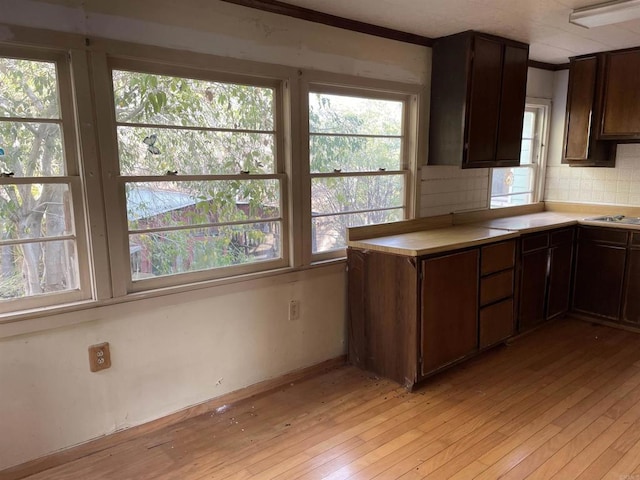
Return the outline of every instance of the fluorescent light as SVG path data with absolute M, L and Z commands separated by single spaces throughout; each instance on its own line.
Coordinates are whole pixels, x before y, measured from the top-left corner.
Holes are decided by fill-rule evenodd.
M 588 28 L 614 24 L 636 19 L 640 19 L 640 0 L 618 0 L 592 6 L 576 9 L 570 15 L 569 22 Z

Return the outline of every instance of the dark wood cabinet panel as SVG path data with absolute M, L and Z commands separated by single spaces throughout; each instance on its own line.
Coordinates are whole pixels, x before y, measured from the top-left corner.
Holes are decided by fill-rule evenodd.
M 599 118 L 602 92 L 601 68 L 601 57 L 594 55 L 587 57 L 572 59 L 570 63 L 568 92 L 565 125 L 564 149 L 562 162 L 578 166 L 615 166 L 615 143 L 599 141 L 596 138 L 599 126 L 597 122 Z
M 613 52 L 605 54 L 606 63 L 605 72 L 604 112 L 602 121 L 601 138 L 608 138 L 626 140 L 640 139 L 640 50 Z
M 429 152 L 429 165 L 460 165 L 464 168 L 511 166 L 519 165 L 521 140 L 526 90 L 528 45 L 472 31 L 437 39 L 433 47 Z
M 573 271 L 574 227 L 569 227 L 526 235 L 521 238 L 521 254 L 518 323 L 519 331 L 524 331 L 565 313 L 569 310 L 571 294 L 571 283 Z
M 422 334 L 421 338 L 423 362 L 422 367 L 422 375 L 426 374 L 466 356 L 477 350 L 478 334 L 478 306 L 479 252 L 477 248 L 467 251 L 427 259 L 422 262 Z
M 545 304 L 547 285 L 548 253 L 548 249 L 545 248 L 525 253 L 521 256 L 520 273 L 520 278 L 519 321 L 519 330 L 523 331 L 533 327 L 541 323 L 545 320 Z
M 514 303 L 512 298 L 481 309 L 479 319 L 479 347 L 484 348 L 500 342 L 512 336 L 514 332 Z
M 355 249 L 348 249 L 349 335 L 349 359 L 353 364 L 392 379 L 410 388 L 418 379 L 417 361 L 418 355 L 418 273 L 414 259 L 375 252 L 365 252 Z
M 619 318 L 625 269 L 626 247 L 582 240 L 578 242 L 574 283 L 573 306 L 574 310 L 615 320 Z
M 526 91 L 528 60 L 528 53 L 527 49 L 506 45 L 504 53 L 503 84 L 500 108 L 500 119 L 510 119 L 499 123 L 496 159 L 500 163 L 519 164 L 522 141 L 522 134 L 526 96 Z
M 551 247 L 547 309 L 546 315 L 547 319 L 554 318 L 567 312 L 570 306 L 571 281 L 572 273 L 573 249 L 573 237 L 570 241 Z
M 513 296 L 513 287 L 514 281 L 512 268 L 503 272 L 497 273 L 481 279 L 480 296 L 480 305 L 483 306 L 511 296 Z
M 495 162 L 498 129 L 500 116 L 500 106 L 503 58 L 503 45 L 497 41 L 476 36 L 474 44 L 474 55 L 472 63 L 471 88 L 471 94 L 469 102 L 468 137 L 468 146 L 466 158 L 466 164 L 489 164 Z
M 515 241 L 512 240 L 504 242 L 496 243 L 481 247 L 481 275 L 486 275 L 501 271 L 506 269 L 511 268 L 515 265 Z
M 626 279 L 624 305 L 623 310 L 622 321 L 629 322 L 636 324 L 640 324 L 640 249 L 631 248 L 628 253 Z

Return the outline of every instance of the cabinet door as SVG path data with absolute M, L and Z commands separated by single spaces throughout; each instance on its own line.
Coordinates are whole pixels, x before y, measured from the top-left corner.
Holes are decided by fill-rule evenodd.
M 640 323 L 640 250 L 633 248 L 629 250 L 625 292 L 625 300 L 622 319 L 627 322 Z
M 569 80 L 565 125 L 564 148 L 562 162 L 578 166 L 602 166 L 611 167 L 615 166 L 616 143 L 607 141 L 596 141 L 597 121 L 601 111 L 600 104 L 602 93 L 602 89 L 599 84 L 599 61 L 597 55 L 570 61 Z
M 524 331 L 539 324 L 545 320 L 545 302 L 548 260 L 548 247 L 523 254 L 521 260 L 520 292 L 519 309 L 519 330 Z
M 570 65 L 565 132 L 564 159 L 569 160 L 587 160 L 589 156 L 589 146 L 592 116 L 594 106 L 597 68 L 597 59 L 595 56 L 572 61 Z
M 479 319 L 480 338 L 479 343 L 480 349 L 493 345 L 502 341 L 513 335 L 514 327 L 514 303 L 512 297 L 496 304 L 481 309 Z
M 528 67 L 528 48 L 506 45 L 504 53 L 504 59 L 500 115 L 497 147 L 496 166 L 518 166 L 520 162 L 520 156 L 522 140 L 522 132 L 526 95 L 526 87 Z
M 463 166 L 493 166 L 496 156 L 496 147 L 500 109 L 500 104 L 502 77 L 503 49 L 502 43 L 494 40 L 476 36 L 474 40 L 474 54 L 472 64 L 471 89 L 468 106 L 469 114 L 467 127 L 468 131 L 468 142 Z
M 577 252 L 574 287 L 573 304 L 574 310 L 596 315 L 615 320 L 619 318 L 625 266 L 626 248 L 622 246 L 615 246 L 586 241 L 580 241 L 577 248 Z
M 422 375 L 426 374 L 476 351 L 478 344 L 478 305 L 479 253 L 478 248 L 468 251 L 427 259 L 422 262 L 422 326 L 421 341 L 423 362 L 422 363 Z
M 572 269 L 573 243 L 567 243 L 550 248 L 550 267 L 548 293 L 547 318 L 550 319 L 565 313 L 569 310 L 570 296 L 570 286 Z
M 620 139 L 632 139 L 640 137 L 640 49 L 631 51 L 610 53 L 606 55 L 605 91 L 604 96 L 604 112 L 602 124 L 601 138 Z

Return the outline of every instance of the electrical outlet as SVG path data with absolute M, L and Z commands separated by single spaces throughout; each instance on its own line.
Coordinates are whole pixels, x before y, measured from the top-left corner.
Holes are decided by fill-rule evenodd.
M 107 342 L 91 346 L 88 348 L 89 354 L 90 368 L 91 372 L 96 372 L 102 370 L 107 369 L 111 367 L 111 363 L 109 343 Z
M 300 316 L 300 302 L 297 300 L 291 300 L 289 306 L 289 320 L 292 321 L 298 320 Z

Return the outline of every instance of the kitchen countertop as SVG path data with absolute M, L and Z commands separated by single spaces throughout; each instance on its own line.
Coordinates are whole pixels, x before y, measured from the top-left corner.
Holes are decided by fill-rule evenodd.
M 485 221 L 473 224 L 491 228 L 502 229 L 510 231 L 517 231 L 522 234 L 535 232 L 555 228 L 574 225 L 583 221 L 584 214 L 561 213 L 553 212 L 542 212 L 538 213 L 500 218 Z M 604 223 L 604 225 L 610 225 L 605 222 L 597 222 L 599 226 Z
M 407 256 L 419 256 L 474 246 L 518 237 L 520 233 L 501 229 L 494 229 L 476 225 L 458 225 L 454 226 L 374 238 L 347 242 L 350 247 L 377 251 Z
M 588 220 L 587 218 L 598 217 L 598 215 L 568 212 L 546 212 L 537 213 L 491 219 L 480 222 L 453 226 L 351 241 L 347 242 L 349 247 L 407 256 L 419 256 L 444 252 L 518 237 L 522 234 L 530 233 L 579 224 L 603 227 L 640 230 L 640 225 Z

